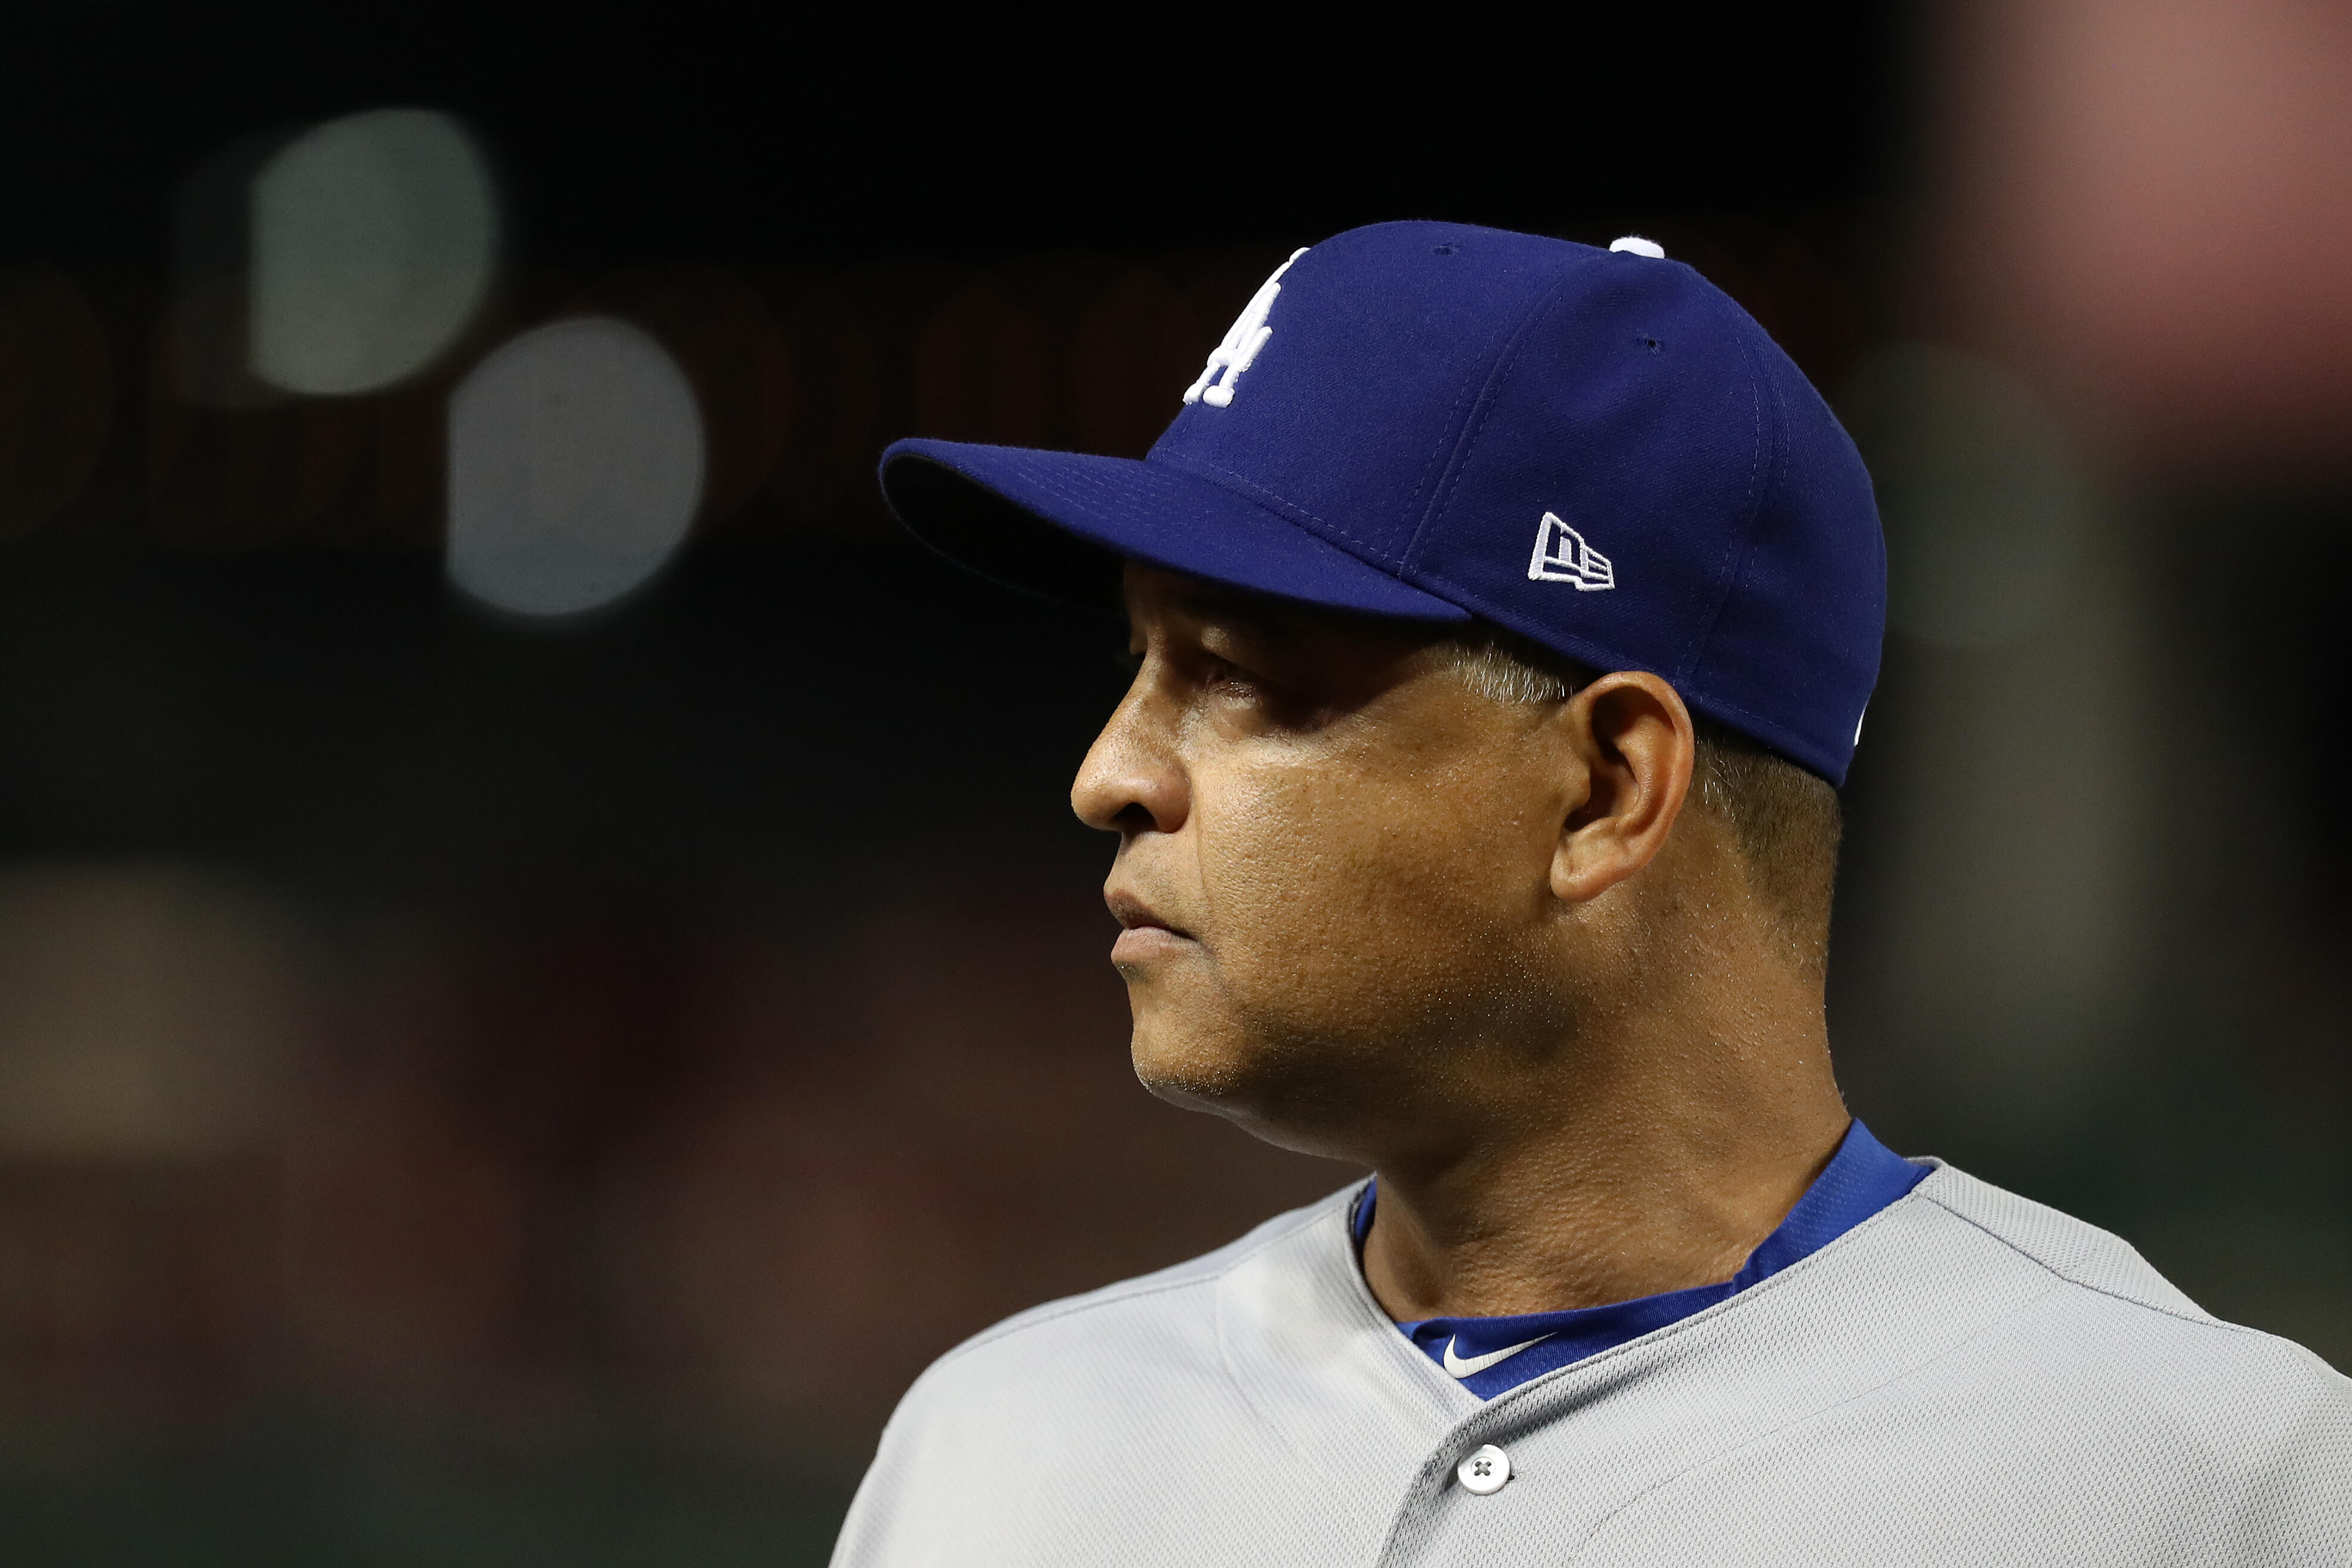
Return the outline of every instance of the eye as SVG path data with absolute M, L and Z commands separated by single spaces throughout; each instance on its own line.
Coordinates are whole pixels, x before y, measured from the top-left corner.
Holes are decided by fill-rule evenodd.
M 1255 691 L 1265 683 L 1255 674 L 1219 656 L 1210 654 L 1204 656 L 1204 673 L 1207 683 L 1213 687 L 1242 691 Z

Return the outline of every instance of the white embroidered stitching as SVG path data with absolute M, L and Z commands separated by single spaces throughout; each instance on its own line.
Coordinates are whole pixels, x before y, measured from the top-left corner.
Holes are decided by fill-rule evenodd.
M 1582 536 L 1553 512 L 1547 511 L 1541 520 L 1528 572 L 1529 580 L 1570 582 L 1580 592 L 1611 590 L 1615 586 L 1612 564 L 1609 558 L 1591 549 Z
M 1307 247 L 1300 247 L 1258 289 L 1216 349 L 1213 350 L 1200 377 L 1183 394 L 1182 401 L 1187 406 L 1200 401 L 1220 409 L 1232 404 L 1235 383 L 1249 368 L 1272 335 L 1266 321 L 1285 274 Z

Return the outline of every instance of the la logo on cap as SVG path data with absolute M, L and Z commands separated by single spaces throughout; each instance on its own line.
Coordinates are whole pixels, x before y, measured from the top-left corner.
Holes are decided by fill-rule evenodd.
M 1555 514 L 1548 511 L 1542 518 L 1528 574 L 1529 580 L 1570 582 L 1580 592 L 1614 589 L 1613 567 L 1609 558 L 1591 549 L 1581 535 Z
M 1220 344 L 1211 353 L 1202 375 L 1185 392 L 1181 401 L 1188 405 L 1201 401 L 1219 409 L 1232 405 L 1235 382 L 1249 368 L 1273 334 L 1265 321 L 1280 290 L 1280 279 L 1307 247 L 1300 247 L 1257 290 Z

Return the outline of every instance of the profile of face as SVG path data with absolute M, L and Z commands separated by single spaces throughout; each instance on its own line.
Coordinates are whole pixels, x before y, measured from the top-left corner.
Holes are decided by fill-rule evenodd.
M 1479 1070 L 1478 1058 L 1559 1050 L 1591 996 L 1582 958 L 1595 931 L 1630 918 L 1619 885 L 1659 851 L 1689 780 L 1690 720 L 1668 685 L 1650 675 L 1606 675 L 1562 702 L 1512 701 L 1479 692 L 1430 627 L 1313 610 L 1131 564 L 1125 581 L 1136 676 L 1077 773 L 1072 803 L 1080 818 L 1120 839 L 1105 895 L 1122 929 L 1111 955 L 1129 991 L 1137 1074 L 1161 1097 L 1229 1116 L 1272 1141 L 1324 1153 L 1354 1154 L 1382 1117 L 1409 1115 L 1434 1082 Z

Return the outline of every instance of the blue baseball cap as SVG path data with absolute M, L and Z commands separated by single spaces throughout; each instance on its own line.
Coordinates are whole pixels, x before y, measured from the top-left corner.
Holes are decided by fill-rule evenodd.
M 1654 671 L 1692 707 L 1830 780 L 1843 784 L 1879 666 L 1885 607 L 1885 553 L 1870 481 L 1854 446 L 1803 375 L 1748 313 L 1695 271 L 1638 239 L 1604 249 L 1522 234 L 1429 221 L 1353 228 L 1296 253 L 1256 293 L 1143 460 L 908 438 L 884 452 L 881 488 L 901 521 L 938 551 L 990 577 L 1065 599 L 1108 603 L 1124 557 L 1319 607 L 1442 623 L 1486 619 L 1589 667 Z

